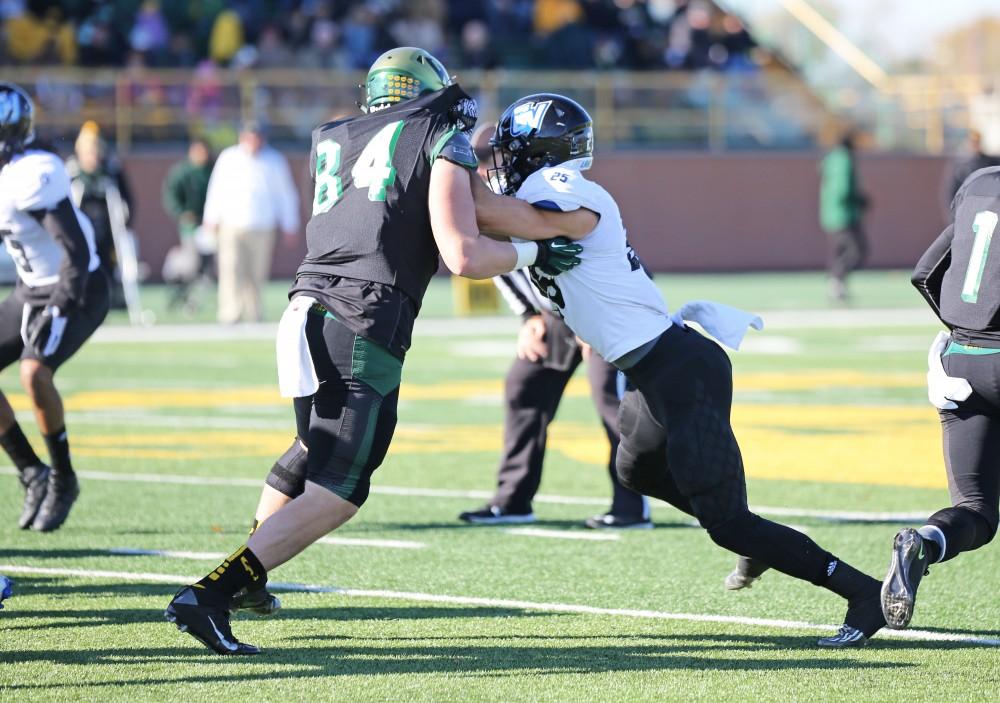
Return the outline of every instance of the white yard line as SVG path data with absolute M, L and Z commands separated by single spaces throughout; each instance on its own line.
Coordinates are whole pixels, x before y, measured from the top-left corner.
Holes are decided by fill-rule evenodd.
M 785 310 L 755 310 L 765 321 L 765 334 L 771 330 L 797 330 L 807 328 L 879 328 L 933 326 L 938 322 L 927 307 L 908 308 Z M 221 325 L 209 323 L 155 325 L 138 329 L 122 325 L 107 325 L 99 329 L 92 339 L 92 343 L 139 344 L 173 342 L 192 343 L 242 341 L 271 341 L 276 337 L 277 323 L 252 323 L 237 325 Z M 466 318 L 418 318 L 414 333 L 414 337 L 477 337 L 515 336 L 520 322 L 512 315 Z
M 228 555 L 223 552 L 201 552 L 169 550 L 158 550 L 131 548 L 112 548 L 107 550 L 109 554 L 121 556 L 154 556 L 167 558 L 197 560 L 215 561 L 223 559 Z
M 519 536 L 558 539 L 578 540 L 589 541 L 620 541 L 620 535 L 612 533 L 600 532 L 587 532 L 568 530 L 558 530 L 539 528 L 525 527 L 505 528 L 504 533 Z
M 140 582 L 182 585 L 193 583 L 198 580 L 200 576 L 188 576 L 143 572 L 124 572 L 101 570 L 91 570 L 68 568 L 40 567 L 6 564 L 0 564 L 0 573 L 6 574 L 44 575 L 117 580 L 129 582 Z M 319 593 L 340 593 L 343 589 L 331 586 L 321 586 L 291 583 L 269 582 L 268 587 L 274 590 Z
M 791 630 L 832 631 L 836 626 L 775 619 L 725 615 L 678 613 L 650 610 L 608 608 L 576 604 L 542 602 L 384 590 L 340 588 L 314 585 L 273 583 L 269 586 L 277 590 L 289 590 L 320 593 L 334 593 L 348 597 L 369 598 L 496 608 L 502 608 L 548 612 L 696 622 L 707 622 Z M 166 574 L 37 567 L 7 564 L 0 564 L 0 574 L 29 574 L 174 584 L 182 585 L 193 581 L 197 578 Z M 974 636 L 943 631 L 897 630 L 886 629 L 879 633 L 878 638 L 895 638 L 925 641 L 954 642 L 995 647 L 1000 647 L 1000 638 Z
M 421 549 L 426 548 L 426 544 L 420 542 L 410 541 L 367 538 L 326 537 L 318 539 L 318 543 L 339 546 L 365 547 L 395 549 Z
M 836 522 L 870 522 L 903 523 L 918 522 L 927 518 L 928 511 L 884 512 L 847 511 L 768 506 L 750 506 L 756 512 L 773 516 L 803 517 Z M 120 472 L 78 471 L 76 475 L 87 480 L 205 486 L 261 487 L 264 479 L 166 474 L 145 474 Z M 372 486 L 370 493 L 408 497 L 487 500 L 494 496 L 492 491 L 439 489 L 412 487 Z M 589 506 L 607 506 L 608 499 L 584 496 L 568 496 L 540 494 L 535 496 L 534 501 L 551 504 Z M 16 470 L 11 467 L 0 467 L 0 475 L 16 475 Z M 654 502 L 650 506 L 657 509 L 666 509 L 670 506 Z

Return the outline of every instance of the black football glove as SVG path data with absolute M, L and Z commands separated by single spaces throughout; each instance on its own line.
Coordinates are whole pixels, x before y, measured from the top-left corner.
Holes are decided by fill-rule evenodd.
M 461 131 L 471 134 L 477 122 L 479 115 L 478 104 L 475 99 L 464 95 L 451 107 L 449 112 L 452 123 L 459 127 Z
M 26 336 L 25 343 L 41 360 L 55 353 L 61 341 L 66 327 L 67 317 L 63 315 L 58 306 L 49 305 L 39 312 L 32 314 L 26 327 Z
M 551 276 L 556 276 L 575 267 L 582 262 L 578 255 L 584 250 L 581 245 L 565 237 L 556 237 L 558 238 L 535 242 L 538 246 L 538 255 L 533 266 L 545 274 Z

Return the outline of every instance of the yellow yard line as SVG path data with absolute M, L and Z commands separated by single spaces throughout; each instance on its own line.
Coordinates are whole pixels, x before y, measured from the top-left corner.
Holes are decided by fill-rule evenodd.
M 940 431 L 934 412 L 928 408 L 821 405 L 737 404 L 733 410 L 733 424 L 743 452 L 748 477 L 819 482 L 878 484 L 936 488 L 945 487 L 941 458 Z M 107 435 L 75 434 L 73 451 L 84 457 L 155 459 L 190 461 L 239 457 L 270 459 L 285 451 L 292 438 L 288 430 L 170 431 Z M 398 426 L 389 456 L 421 455 L 430 456 L 464 453 L 500 454 L 503 430 L 499 424 L 461 425 L 403 425 Z M 607 465 L 609 449 L 603 430 L 599 424 L 556 421 L 551 428 L 548 449 L 574 461 L 596 466 Z

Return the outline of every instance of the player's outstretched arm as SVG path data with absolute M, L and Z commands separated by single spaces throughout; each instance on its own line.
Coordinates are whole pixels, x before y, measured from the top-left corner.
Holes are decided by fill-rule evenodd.
M 475 279 L 485 279 L 526 266 L 537 265 L 555 275 L 580 263 L 580 246 L 564 240 L 539 243 L 530 242 L 515 244 L 498 241 L 480 235 L 476 222 L 476 212 L 472 195 L 470 170 L 444 159 L 437 159 L 432 168 L 428 203 L 433 234 L 441 255 L 448 269 L 457 275 Z
M 479 228 L 485 233 L 538 241 L 562 237 L 578 240 L 588 236 L 596 227 L 600 217 L 586 207 L 567 212 L 542 209 L 516 198 L 496 195 L 479 179 L 474 179 L 473 191 L 476 218 Z

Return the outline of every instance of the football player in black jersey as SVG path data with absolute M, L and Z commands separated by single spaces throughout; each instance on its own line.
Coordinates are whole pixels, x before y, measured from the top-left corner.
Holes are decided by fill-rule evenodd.
M 905 628 L 912 618 L 917 589 L 930 564 L 945 561 L 988 544 L 997 533 L 1000 502 L 1000 251 L 991 242 L 1000 235 L 1000 167 L 990 167 L 974 172 L 959 189 L 952 203 L 953 221 L 922 256 L 911 280 L 951 333 L 940 332 L 929 352 L 928 388 L 930 401 L 938 408 L 944 437 L 944 453 L 952 506 L 935 512 L 920 529 L 905 528 L 895 536 L 890 567 L 882 587 L 882 608 L 889 627 Z
M 312 217 L 307 226 L 307 255 L 299 268 L 279 330 L 279 381 L 284 395 L 293 396 L 298 436 L 268 475 L 249 540 L 202 580 L 179 591 L 167 608 L 166 617 L 218 654 L 256 654 L 259 650 L 234 638 L 229 625 L 230 610 L 245 608 L 264 614 L 274 612 L 280 604 L 264 589 L 269 572 L 351 518 L 368 497 L 370 477 L 385 457 L 394 430 L 402 365 L 422 298 L 441 257 L 453 274 L 484 279 L 531 264 L 556 274 L 579 263 L 580 246 L 566 239 L 536 243 L 499 241 L 479 235 L 471 187 L 476 161 L 466 133 L 475 124 L 476 105 L 449 76 L 439 61 L 422 49 L 403 47 L 386 52 L 371 67 L 366 82 L 365 115 L 320 125 L 313 133 L 311 162 L 315 188 Z

